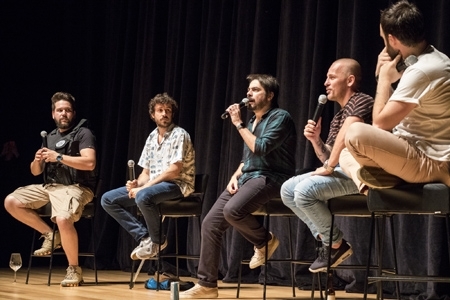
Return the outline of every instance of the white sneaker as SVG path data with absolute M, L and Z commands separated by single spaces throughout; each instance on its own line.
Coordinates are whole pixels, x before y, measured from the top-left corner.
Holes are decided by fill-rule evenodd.
M 255 252 L 253 256 L 250 261 L 249 266 L 250 269 L 253 269 L 265 263 L 265 251 L 266 251 L 265 247 L 259 249 L 255 247 L 254 248 Z M 279 241 L 270 231 L 270 234 L 272 238 L 268 242 L 268 250 L 267 259 L 270 259 L 273 254 L 279 245 Z
M 160 245 L 153 242 L 147 243 L 149 244 L 144 244 L 144 246 L 138 249 L 135 254 L 139 260 L 148 259 L 149 259 L 156 256 L 159 252 L 159 250 L 163 250 L 167 247 L 168 243 L 167 238 L 163 244 L 161 244 L 161 249 L 158 249 Z
M 142 247 L 147 246 L 151 243 L 151 239 L 152 238 L 149 237 L 141 239 L 140 244 L 131 252 L 130 256 L 132 260 L 139 260 L 137 253 Z
M 204 287 L 198 284 L 195 285 L 195 286 L 190 289 L 180 293 L 179 296 L 180 299 L 204 299 L 217 298 L 218 296 L 218 288 L 216 287 L 212 288 Z

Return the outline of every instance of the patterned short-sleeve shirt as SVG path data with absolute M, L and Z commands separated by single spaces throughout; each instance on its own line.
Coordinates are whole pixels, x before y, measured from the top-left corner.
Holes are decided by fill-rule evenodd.
M 150 133 L 147 139 L 139 161 L 138 165 L 145 169 L 149 170 L 150 180 L 152 180 L 168 169 L 171 164 L 179 162 L 182 162 L 182 169 L 179 178 L 172 181 L 179 186 L 184 196 L 187 196 L 194 191 L 195 169 L 195 153 L 190 136 L 184 129 L 174 124 L 172 124 L 165 134 L 161 143 L 158 143 L 158 127 Z

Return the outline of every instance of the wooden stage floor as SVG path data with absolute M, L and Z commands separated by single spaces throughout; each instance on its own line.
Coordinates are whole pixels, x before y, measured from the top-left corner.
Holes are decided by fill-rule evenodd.
M 144 288 L 144 283 L 150 276 L 144 273 L 139 275 L 137 282 L 134 288 L 130 290 L 129 286 L 130 274 L 122 271 L 102 270 L 98 271 L 98 277 L 99 283 L 95 286 L 94 277 L 94 271 L 87 268 L 83 268 L 83 276 L 86 283 L 79 287 L 62 288 L 59 284 L 65 274 L 65 268 L 58 267 L 52 271 L 52 281 L 50 286 L 47 286 L 48 268 L 34 268 L 31 270 L 29 283 L 25 285 L 26 273 L 26 268 L 20 269 L 17 273 L 17 283 L 13 282 L 14 277 L 12 269 L 7 268 L 0 269 L 0 299 L 38 300 L 55 299 L 79 300 L 98 299 L 119 300 L 124 299 L 128 300 L 139 299 L 165 300 L 170 299 L 170 291 L 158 291 L 149 290 Z M 292 287 L 267 286 L 267 299 L 310 299 L 311 292 L 296 289 L 296 298 L 292 297 Z M 241 288 L 241 294 L 239 299 L 262 299 L 263 290 L 263 286 L 258 284 L 243 284 Z M 236 299 L 236 284 L 226 284 L 219 281 L 219 299 Z M 341 291 L 337 291 L 336 295 L 336 299 L 359 299 L 363 298 L 363 294 L 351 294 Z M 182 278 L 182 280 L 196 282 L 196 279 L 190 278 Z M 318 292 L 316 290 L 315 299 L 320 299 Z M 376 299 L 375 295 L 369 295 L 369 299 Z

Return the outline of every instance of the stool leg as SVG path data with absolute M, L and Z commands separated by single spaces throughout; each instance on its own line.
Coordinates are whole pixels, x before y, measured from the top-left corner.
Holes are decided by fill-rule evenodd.
M 368 282 L 368 278 L 370 270 L 371 260 L 371 254 L 372 244 L 374 236 L 375 224 L 375 216 L 373 212 L 371 215 L 370 238 L 369 236 L 369 239 L 368 258 L 366 268 L 366 272 L 364 286 L 364 298 L 362 299 L 366 300 L 367 298 Z
M 398 265 L 396 249 L 395 235 L 394 228 L 393 216 L 390 216 L 389 218 L 391 233 L 391 240 L 393 252 L 394 262 L 394 274 L 398 274 Z M 395 281 L 396 291 L 397 295 L 397 299 L 400 300 L 401 298 L 399 283 L 398 281 Z
M 134 286 L 134 284 L 135 280 L 133 275 L 134 275 L 135 260 L 132 261 L 131 270 L 131 274 L 129 287 L 131 290 Z
M 33 255 L 33 251 L 35 243 L 36 235 L 36 230 L 33 230 L 33 235 L 31 247 L 29 259 L 29 263 L 28 266 L 26 279 L 25 284 L 28 284 L 29 276 L 31 268 L 32 261 Z
M 266 298 L 266 287 L 268 267 L 269 263 L 268 265 L 268 239 L 270 234 L 269 231 L 270 215 L 268 214 L 263 218 L 265 218 L 264 223 L 265 223 L 266 233 L 265 252 L 265 262 L 264 267 L 265 265 L 264 276 L 263 296 L 263 300 L 267 299 Z
M 240 292 L 241 281 L 242 273 L 242 260 L 239 266 L 238 277 L 238 284 L 237 289 L 236 298 L 239 298 Z
M 450 261 L 450 225 L 449 214 L 447 214 L 446 213 L 445 218 L 447 234 L 448 252 L 449 256 L 449 263 Z
M 54 240 L 55 240 L 54 238 L 56 230 L 56 223 L 53 223 L 53 227 L 52 232 L 53 230 L 52 246 L 50 255 L 49 272 L 48 281 L 48 285 L 49 287 L 51 282 L 52 268 L 53 258 Z
M 92 216 L 91 219 L 91 241 L 93 248 L 93 262 L 95 278 L 95 284 L 98 285 L 98 278 L 96 262 L 96 247 L 94 233 L 94 220 Z
M 334 219 L 334 215 L 332 214 L 330 233 L 329 239 L 328 252 L 327 276 L 327 287 L 326 294 L 327 300 L 334 300 L 335 298 L 335 292 L 333 286 L 333 272 L 331 269 L 331 253 L 332 239 L 333 233 Z

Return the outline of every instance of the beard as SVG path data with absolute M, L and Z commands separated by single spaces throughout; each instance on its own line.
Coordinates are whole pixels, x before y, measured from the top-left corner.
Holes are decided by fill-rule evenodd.
M 156 125 L 159 127 L 164 128 L 168 128 L 172 123 L 172 121 L 168 118 L 165 119 L 155 120 Z
M 395 57 L 399 54 L 399 50 L 395 50 L 390 44 L 389 41 L 387 41 L 386 50 L 388 54 L 391 58 L 392 60 L 396 58 Z
M 60 121 L 55 120 L 56 127 L 59 129 L 67 130 L 68 129 L 72 127 L 73 121 L 68 119 L 64 119 L 68 121 L 64 123 Z

